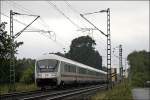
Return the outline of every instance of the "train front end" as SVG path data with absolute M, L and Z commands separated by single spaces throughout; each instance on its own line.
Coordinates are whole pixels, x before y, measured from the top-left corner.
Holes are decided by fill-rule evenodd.
M 43 88 L 50 86 L 54 86 L 57 85 L 57 73 L 58 75 L 57 71 L 58 73 L 57 69 L 58 71 L 59 62 L 57 60 L 53 59 L 40 59 L 42 60 L 37 60 L 35 66 L 35 81 L 37 86 Z

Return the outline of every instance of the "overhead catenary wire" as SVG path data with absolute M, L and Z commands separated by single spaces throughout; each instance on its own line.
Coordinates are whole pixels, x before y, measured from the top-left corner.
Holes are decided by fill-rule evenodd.
M 27 9 L 20 5 L 20 7 L 17 6 L 13 6 L 16 7 L 19 9 L 19 7 L 21 11 L 21 8 L 25 9 L 23 11 L 30 14 L 32 13 L 29 13 L 33 11 Z M 66 1 L 69 7 L 70 6 L 72 9 L 73 10 L 75 11 L 73 12 L 80 13 L 76 10 Z M 81 27 L 79 25 L 75 25 L 77 27 Z M 46 24 L 42 24 L 46 26 L 48 26 Z M 17 4 L 16 1 L 15 4 Z M 40 21 L 43 22 L 44 23 L 44 21 Z M 56 7 L 58 8 L 57 5 Z M 14 1 L 13 0 L 13 2 L 14 2 Z M 19 5 L 19 4 L 18 3 L 18 5 Z M 41 17 L 40 18 L 41 20 Z M 68 18 L 69 18 L 69 17 L 68 16 Z M 38 19 L 38 21 L 39 21 L 39 20 Z M 71 19 L 71 21 L 72 21 L 72 20 Z M 75 22 L 75 24 L 76 24 L 76 23 Z M 33 31 L 34 31 L 34 30 L 33 29 Z
M 71 10 L 79 15 L 80 18 L 81 16 L 80 15 L 81 13 L 73 7 L 72 8 L 72 4 L 71 6 L 70 3 L 68 1 L 64 0 L 65 3 Z M 85 28 L 81 28 L 78 30 L 76 31 L 82 31 L 83 32 L 88 31 L 90 34 L 90 31 L 97 30 L 93 28 L 86 28 L 88 27 L 81 25 Z M 82 23 L 82 22 L 81 21 L 81 23 Z
M 13 19 L 13 20 L 21 24 L 26 26 L 26 24 L 14 18 Z M 9 16 L 1 12 L 0 13 L 0 14 L 8 18 L 11 18 Z
M 73 21 L 63 12 L 53 3 L 49 1 L 47 1 L 49 5 L 50 5 L 54 8 L 62 15 L 75 26 L 78 28 L 82 28 L 78 25 Z
M 65 0 L 66 5 L 71 9 L 78 14 L 81 14 L 76 10 L 66 1 Z M 60 13 L 63 13 L 59 10 L 61 9 L 58 9 L 58 7 L 52 3 L 50 4 L 53 5 L 57 11 L 58 10 Z M 95 30 L 97 29 L 92 29 L 92 28 L 90 29 Z M 80 29 L 82 29 L 81 27 Z M 62 15 L 63 15 L 64 14 L 62 14 Z M 87 30 L 86 29 L 86 31 L 87 31 Z M 88 29 L 88 31 L 89 31 L 89 30 Z
M 93 32 L 91 33 L 90 32 L 98 29 L 92 28 L 88 28 L 84 26 L 84 28 L 79 29 L 81 30 L 76 30 L 78 31 L 87 32 L 89 35 L 92 34 L 92 38 L 93 36 Z M 79 15 L 80 15 L 80 13 L 80 12 L 73 7 L 67 0 L 64 0 L 65 3 L 71 10 Z M 102 40 L 104 41 L 103 38 Z M 82 16 L 80 16 L 80 17 L 81 17 Z
M 27 30 L 24 32 L 40 32 L 41 34 L 42 35 L 50 39 L 55 43 L 60 46 L 64 48 L 65 46 L 61 43 L 56 40 L 56 37 L 54 37 L 54 40 L 52 37 L 50 33 L 48 37 L 46 34 L 42 34 L 45 33 L 46 33 L 48 32 L 44 30 L 36 29 L 34 27 L 34 31 L 32 27 L 32 30 Z M 25 26 L 28 25 L 16 19 L 13 20 Z M 10 18 L 10 17 L 1 12 L 2 15 L 8 18 Z M 57 37 L 58 37 L 58 36 L 57 35 Z
M 13 20 L 20 24 L 25 25 L 23 26 L 27 26 L 28 25 L 14 18 L 13 19 Z M 1 15 L 6 16 L 4 17 L 10 18 L 10 17 L 2 12 L 1 11 Z M 35 30 L 41 30 L 33 27 L 32 27 L 31 28 Z
M 90 34 L 92 34 L 92 38 L 95 38 L 93 36 L 93 30 L 97 30 L 96 29 L 90 28 L 84 28 L 86 29 L 82 28 L 84 29 L 78 30 L 84 32 L 88 31 L 90 36 Z M 78 11 L 73 7 L 69 4 L 69 2 L 65 0 L 66 1 L 64 1 L 69 8 L 74 12 L 80 15 L 80 13 L 79 11 Z M 99 44 L 99 47 L 105 51 L 107 49 L 103 49 Z M 92 30 L 92 33 L 89 32 L 91 32 Z M 82 16 L 80 16 L 80 17 L 81 17 Z
M 33 13 L 19 4 L 14 1 L 10 0 L 12 1 L 7 1 L 7 2 L 11 7 L 11 5 L 15 5 L 14 8 L 18 8 L 17 9 L 26 13 L 29 14 L 33 14 Z M 30 12 L 31 12 L 32 13 L 30 13 Z
M 25 32 L 29 31 L 27 32 L 34 32 L 34 31 L 39 32 L 37 31 L 42 32 L 47 32 L 47 31 L 35 28 L 32 27 L 32 30 L 28 30 Z M 16 21 L 16 22 L 25 26 L 26 26 L 28 25 L 16 19 L 13 20 Z M 11 18 L 5 14 L 1 12 L 1 15 L 6 16 L 4 17 Z M 33 30 L 33 29 L 34 29 L 35 30 Z
M 16 6 L 13 6 L 20 10 L 28 14 L 36 14 L 36 13 L 26 8 L 19 4 L 14 1 L 10 1 Z M 42 17 L 40 16 L 39 20 L 36 20 L 40 23 L 41 23 L 42 26 L 48 30 L 49 30 L 49 28 L 48 24 L 44 21 Z M 19 6 L 19 7 L 18 8 L 18 6 Z
M 64 1 L 69 8 L 73 10 L 71 11 L 73 11 L 78 14 L 80 14 L 80 12 L 76 10 L 76 9 L 72 7 L 68 1 L 64 0 Z
M 7 1 L 7 3 L 11 6 L 13 3 L 13 7 L 14 7 L 22 11 L 26 13 L 27 14 L 20 14 L 23 15 L 27 15 L 34 16 L 31 14 L 36 14 L 31 11 L 32 10 L 27 9 L 21 5 L 13 1 Z M 24 23 L 15 19 L 14 20 L 21 24 L 25 26 L 26 26 L 28 25 Z M 32 31 L 34 31 L 37 30 L 35 31 L 39 30 L 41 32 L 40 30 L 42 29 L 39 29 L 31 27 L 31 28 L 35 30 Z M 5 14 L 3 14 L 4 16 L 9 18 L 10 17 Z M 43 20 L 41 19 L 43 18 L 39 17 L 40 20 L 42 20 L 41 22 L 43 22 L 44 24 Z M 47 25 L 41 24 L 45 27 L 45 26 Z M 14 5 L 15 5 L 16 6 L 14 6 Z M 18 8 L 18 6 L 19 6 L 19 7 Z M 40 22 L 39 20 L 38 21 Z M 48 27 L 46 27 L 46 28 L 47 28 Z M 30 31 L 31 33 L 31 30 Z
M 15 7 L 28 14 L 34 14 L 36 13 L 26 8 L 19 4 L 14 1 L 10 1 L 17 6 L 15 6 Z M 40 18 L 39 18 L 42 23 L 40 23 L 44 26 L 46 27 L 44 28 L 48 28 L 49 26 L 40 15 Z M 27 30 L 29 33 L 29 31 L 32 32 L 38 32 L 36 31 L 43 32 L 48 32 L 44 30 L 39 30 L 41 29 L 37 30 L 36 29 L 34 30 Z M 19 7 L 18 8 L 18 6 L 19 6 Z M 39 21 L 39 20 L 38 19 L 38 21 Z M 57 37 L 58 37 L 58 36 L 57 35 Z
M 33 28 L 35 29 L 31 28 L 34 30 L 27 30 L 24 32 L 38 32 L 42 34 L 44 36 L 48 38 L 49 38 L 58 45 L 64 48 L 65 47 L 62 43 L 57 41 L 56 38 L 56 36 L 53 36 L 52 33 L 51 34 L 50 31 L 42 30 L 43 29 L 39 29 Z M 17 3 L 13 1 L 11 2 L 16 6 L 13 6 L 20 10 L 24 12 L 29 15 L 34 14 L 36 14 L 34 12 L 28 9 Z M 48 29 L 46 30 L 49 30 L 49 25 L 45 22 L 43 18 L 39 17 L 40 20 L 37 21 L 43 25 L 41 26 L 43 26 Z M 26 26 L 27 25 L 17 20 L 20 24 L 21 23 Z M 46 33 L 50 34 L 49 35 L 45 34 Z M 7 16 L 8 18 L 10 17 L 8 16 Z M 58 39 L 58 36 L 57 37 Z M 52 30 L 51 33 L 52 31 L 53 32 Z
M 33 13 L 34 13 L 34 12 L 30 10 L 25 8 L 21 5 L 20 5 L 13 1 L 13 2 L 16 6 L 14 7 L 20 8 L 18 9 L 22 10 L 27 13 L 29 14 Z M 40 20 L 44 23 L 43 26 L 48 27 L 48 26 L 42 18 L 40 16 Z M 72 8 L 70 9 L 74 9 L 75 12 L 75 9 L 72 7 L 71 7 L 71 6 L 67 1 L 68 6 L 69 6 Z M 77 10 L 76 11 L 76 13 L 80 14 Z M 90 28 L 88 31 L 91 30 Z M 39 32 L 41 32 L 40 29 Z M 16 7 L 19 6 L 21 7 Z M 23 9 L 21 9 L 21 8 L 22 8 Z M 32 13 L 30 13 L 30 12 L 31 12 Z M 38 19 L 38 21 L 39 21 L 39 20 Z M 31 31 L 31 30 L 30 29 L 30 31 Z M 34 33 L 34 30 L 33 31 Z M 58 36 L 57 35 L 57 37 L 58 37 Z
M 25 25 L 23 26 L 27 26 L 28 25 L 14 18 L 13 19 L 13 20 L 20 24 Z M 9 16 L 1 12 L 1 15 L 6 16 L 4 17 L 11 18 Z M 37 30 L 41 30 L 36 28 L 31 27 L 32 29 Z

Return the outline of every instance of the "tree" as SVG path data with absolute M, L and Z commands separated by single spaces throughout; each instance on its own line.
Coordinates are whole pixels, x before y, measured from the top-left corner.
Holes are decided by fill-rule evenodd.
M 133 86 L 138 86 L 143 87 L 145 82 L 149 80 L 150 80 L 149 74 L 150 72 L 150 61 L 149 63 L 150 57 L 150 52 L 142 51 L 135 51 L 129 54 L 127 59 L 128 59 L 130 67 L 130 72 L 131 82 Z
M 25 84 L 30 84 L 34 82 L 34 66 L 28 66 L 24 71 L 20 79 L 20 82 L 27 83 Z
M 23 44 L 23 42 L 20 42 L 14 41 L 14 43 L 11 43 L 11 38 L 7 33 L 7 31 L 5 31 L 5 26 L 6 22 L 4 22 L 0 24 L 0 70 L 1 68 L 0 73 L 0 78 L 2 82 L 7 82 L 9 78 L 9 63 L 10 59 L 11 45 L 13 45 L 14 49 L 14 51 L 13 51 L 15 55 L 17 52 L 17 48 Z
M 24 43 L 22 42 L 13 41 L 15 42 L 13 43 L 11 43 L 11 38 L 7 33 L 7 31 L 5 31 L 5 24 L 7 23 L 3 22 L 4 23 L 0 24 L 0 58 L 5 59 L 9 59 L 11 50 L 11 46 L 12 44 L 14 48 L 14 52 L 16 55 L 17 51 L 17 48 Z
M 23 77 L 25 73 L 29 73 L 30 75 L 29 74 L 30 78 L 32 77 L 35 75 L 31 74 L 33 75 L 31 76 L 30 72 L 27 71 L 31 71 L 31 73 L 35 73 L 34 72 L 35 61 L 36 60 L 32 59 L 27 58 L 29 59 L 25 58 L 24 58 L 22 59 L 17 59 L 16 62 L 16 71 L 15 69 L 16 73 L 16 80 L 17 82 L 22 80 L 22 76 Z M 33 70 L 30 70 L 31 69 Z M 29 78 L 29 80 L 30 80 L 30 79 Z
M 95 68 L 100 69 L 102 68 L 102 58 L 98 52 L 99 51 L 96 51 L 94 47 L 96 44 L 95 42 L 91 37 L 87 36 L 83 36 L 76 38 L 74 40 L 73 39 L 70 47 L 70 51 L 68 53 L 67 52 L 65 56 L 68 58 L 76 61 L 90 66 Z

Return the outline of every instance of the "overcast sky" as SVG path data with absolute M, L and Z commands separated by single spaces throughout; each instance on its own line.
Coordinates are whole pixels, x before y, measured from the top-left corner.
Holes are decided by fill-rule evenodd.
M 40 15 L 40 19 L 34 22 L 28 29 L 37 29 L 54 31 L 56 35 L 56 42 L 47 37 L 48 34 L 44 33 L 42 34 L 38 32 L 23 32 L 17 39 L 18 41 L 22 41 L 25 43 L 20 47 L 18 48 L 18 52 L 17 57 L 20 58 L 26 57 L 27 58 L 36 58 L 44 53 L 53 52 L 63 52 L 63 48 L 65 48 L 67 52 L 71 43 L 71 40 L 77 37 L 89 34 L 89 35 L 93 37 L 97 43 L 96 48 L 103 57 L 103 65 L 106 65 L 106 37 L 97 31 L 89 32 L 85 32 L 77 31 L 78 27 L 73 24 L 52 6 L 52 4 L 56 5 L 59 10 L 60 10 L 76 24 L 80 27 L 85 28 L 83 27 L 87 27 L 94 28 L 89 24 L 82 18 L 81 18 L 79 14 L 98 11 L 103 10 L 110 8 L 111 14 L 111 29 L 112 49 L 120 44 L 124 45 L 123 46 L 123 57 L 126 58 L 128 54 L 135 50 L 139 51 L 140 50 L 149 50 L 149 1 L 66 1 L 26 1 L 2 1 L 1 8 L 1 12 L 3 13 L 2 17 L 2 21 L 8 22 L 6 29 L 9 33 L 9 20 L 5 15 L 9 16 L 10 9 L 17 12 L 24 14 L 29 14 Z M 98 13 L 94 14 L 85 16 L 87 18 L 106 34 L 106 13 Z M 22 22 L 23 23 L 27 24 L 34 20 L 35 17 L 23 16 L 19 16 L 15 15 L 14 18 Z M 112 55 L 112 62 L 113 66 L 118 66 L 118 58 L 114 57 L 114 55 L 118 55 L 118 49 L 116 49 Z M 25 26 L 14 21 L 14 33 L 16 33 L 22 29 Z M 54 39 L 54 36 L 51 37 Z

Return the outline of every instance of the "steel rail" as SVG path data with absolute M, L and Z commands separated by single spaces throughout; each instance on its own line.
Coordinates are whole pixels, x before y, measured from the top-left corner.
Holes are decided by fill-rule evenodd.
M 39 95 L 23 98 L 20 100 L 35 100 L 39 99 L 48 98 L 48 100 L 50 100 L 59 99 L 64 97 L 73 95 L 85 92 L 92 90 L 98 89 L 104 87 L 104 85 L 93 85 L 95 86 L 91 85 L 93 86 L 88 87 L 90 86 L 84 87 L 73 89 L 66 90 L 58 91 L 46 94 Z
M 77 91 L 74 91 L 70 93 L 69 91 L 68 93 L 56 96 L 47 98 L 46 100 L 56 100 L 57 99 L 58 100 L 63 99 L 63 98 L 72 96 L 80 94 L 87 92 L 89 92 L 90 90 L 90 92 L 94 90 L 95 90 L 105 87 L 103 86 L 98 86 L 96 87 L 90 88 Z
M 71 93 L 83 90 L 87 89 L 85 90 L 92 88 L 100 86 L 103 86 L 101 85 L 93 85 L 95 86 L 91 85 L 92 86 L 87 85 L 83 87 L 79 86 L 80 87 L 73 87 L 67 88 L 69 87 L 64 88 L 60 89 L 62 88 L 56 88 L 56 87 L 49 89 L 48 89 L 45 91 L 38 90 L 25 92 L 19 92 L 11 93 L 0 95 L 0 100 L 13 100 L 11 99 L 20 100 L 36 100 L 38 99 L 52 97 L 52 98 L 56 97 L 54 98 L 59 97 L 65 97 L 61 95 L 64 95 L 69 96 L 68 92 L 69 93 Z
M 36 90 L 34 91 L 22 92 L 17 92 L 4 94 L 0 95 L 0 99 L 10 98 L 13 97 L 21 95 L 27 95 L 35 93 L 35 92 L 38 93 L 43 92 L 40 90 Z

